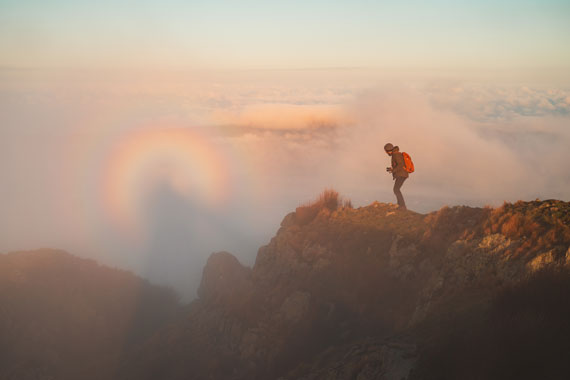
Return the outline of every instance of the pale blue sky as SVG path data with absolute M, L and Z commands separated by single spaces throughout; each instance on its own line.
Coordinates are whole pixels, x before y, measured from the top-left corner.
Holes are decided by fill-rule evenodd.
M 549 0 L 545 1 L 433 1 L 428 4 L 421 1 L 274 1 L 244 0 L 180 1 L 176 0 L 154 1 L 108 1 L 58 0 L 46 1 L 0 0 L 0 65 L 22 67 L 91 67 L 262 68 L 365 67 L 446 68 L 570 68 L 570 1 Z

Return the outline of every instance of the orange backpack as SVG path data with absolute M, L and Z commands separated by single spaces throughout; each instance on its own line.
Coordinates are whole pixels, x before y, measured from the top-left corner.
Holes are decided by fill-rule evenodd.
M 409 173 L 413 173 L 414 171 L 414 165 L 411 158 L 409 154 L 405 152 L 402 152 L 402 153 L 404 160 L 404 164 L 405 170 Z

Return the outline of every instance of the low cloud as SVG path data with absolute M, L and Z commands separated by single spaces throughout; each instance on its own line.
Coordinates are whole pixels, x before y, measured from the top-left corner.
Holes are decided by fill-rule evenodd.
M 193 297 L 205 259 L 212 251 L 227 250 L 236 254 L 243 263 L 252 264 L 258 247 L 268 242 L 284 216 L 300 204 L 312 200 L 326 187 L 333 187 L 359 207 L 374 201 L 395 202 L 391 176 L 384 171 L 390 161 L 382 147 L 389 141 L 411 154 L 417 168 L 402 189 L 411 210 L 428 213 L 446 204 L 499 205 L 504 201 L 556 198 L 568 201 L 570 197 L 570 132 L 569 95 L 568 90 L 468 83 L 403 84 L 379 81 L 373 85 L 366 74 L 356 81 L 341 79 L 335 74 L 308 73 L 300 79 L 278 77 L 273 73 L 255 78 L 138 83 L 109 81 L 57 82 L 13 80 L 0 91 L 0 122 L 0 145 L 3 187 L 0 206 L 8 216 L 1 222 L 0 251 L 51 246 L 139 272 L 156 281 L 174 284 L 187 297 Z M 171 124 L 200 130 L 229 162 L 231 202 L 222 210 L 211 210 L 198 200 L 187 199 L 174 192 L 167 180 L 143 205 L 149 229 L 149 246 L 132 247 L 102 213 L 96 180 L 107 148 L 118 132 Z
M 383 169 L 390 163 L 382 148 L 385 143 L 392 142 L 411 154 L 416 164 L 416 171 L 403 188 L 412 209 L 424 212 L 436 209 L 444 204 L 497 205 L 505 201 L 534 198 L 567 197 L 569 179 L 558 170 L 570 170 L 565 146 L 570 142 L 568 133 L 564 127 L 569 119 L 564 116 L 531 117 L 520 115 L 515 121 L 505 118 L 492 122 L 483 123 L 465 115 L 462 108 L 434 106 L 434 99 L 422 90 L 401 86 L 364 91 L 345 106 L 316 107 L 312 106 L 293 107 L 278 105 L 248 108 L 235 122 L 249 125 L 245 120 L 257 120 L 259 129 L 248 129 L 248 134 L 241 139 L 235 138 L 232 143 L 247 146 L 260 177 L 269 179 L 273 184 L 271 198 L 290 203 L 293 196 L 304 200 L 327 186 L 335 187 L 359 205 L 373 200 L 393 201 L 392 182 Z M 311 128 L 307 120 L 317 120 L 326 108 L 326 122 L 333 130 Z M 266 126 L 278 120 L 273 127 L 286 133 L 268 133 Z M 541 165 L 541 160 L 558 162 L 558 167 Z
M 534 88 L 526 86 L 478 84 L 463 84 L 433 83 L 423 90 L 434 106 L 441 109 L 450 110 L 475 121 L 484 122 L 494 122 L 532 116 L 540 117 L 545 116 L 570 116 L 570 92 L 564 89 L 552 88 Z
M 349 123 L 348 115 L 344 113 L 342 108 L 334 105 L 313 105 L 278 103 L 269 103 L 265 104 L 258 104 L 248 105 L 242 108 L 235 110 L 222 110 L 213 112 L 213 120 L 215 124 L 222 125 L 228 125 L 244 129 L 253 128 L 265 130 L 300 131 L 309 129 L 334 128 L 340 125 L 345 125 Z

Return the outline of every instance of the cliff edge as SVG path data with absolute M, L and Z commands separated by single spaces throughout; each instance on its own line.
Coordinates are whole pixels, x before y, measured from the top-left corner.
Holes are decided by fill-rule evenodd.
M 244 267 L 229 253 L 214 253 L 206 265 L 198 299 L 187 307 L 183 318 L 161 330 L 129 356 L 119 377 L 137 379 L 190 379 L 359 379 L 505 378 L 532 376 L 545 377 L 570 374 L 570 357 L 564 342 L 570 337 L 566 321 L 570 319 L 570 308 L 565 306 L 570 290 L 570 203 L 553 200 L 505 204 L 499 208 L 447 207 L 426 215 L 396 209 L 394 205 L 377 202 L 357 209 L 320 203 L 299 208 L 285 217 L 275 237 L 266 245 L 260 248 L 253 268 Z M 552 355 L 537 355 L 533 347 L 554 329 L 557 333 L 551 347 Z M 521 360 L 549 371 L 533 371 L 524 365 L 512 366 Z M 452 364 L 444 359 L 456 355 Z M 482 352 L 471 352 L 474 346 Z

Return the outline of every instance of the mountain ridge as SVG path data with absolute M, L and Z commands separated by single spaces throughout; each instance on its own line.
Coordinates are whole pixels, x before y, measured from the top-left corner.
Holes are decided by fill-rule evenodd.
M 227 253 L 213 254 L 205 267 L 200 298 L 190 306 L 192 311 L 185 323 L 171 329 L 167 337 L 155 336 L 155 341 L 168 341 L 172 350 L 182 339 L 188 352 L 201 352 L 171 360 L 167 357 L 156 359 L 157 368 L 144 358 L 151 352 L 161 352 L 150 345 L 143 347 L 132 363 L 144 362 L 145 366 L 134 369 L 132 378 L 145 379 L 145 373 L 166 373 L 165 378 L 178 379 L 189 378 L 251 379 L 288 378 L 387 378 L 412 376 L 410 360 L 400 360 L 401 356 L 413 357 L 420 341 L 418 337 L 390 342 L 390 337 L 409 334 L 423 324 L 434 324 L 465 308 L 484 309 L 480 304 L 490 303 L 500 289 L 507 288 L 542 270 L 568 267 L 570 262 L 569 203 L 550 200 L 506 204 L 497 209 L 456 206 L 425 215 L 399 210 L 394 205 L 378 203 L 356 209 L 337 206 L 329 207 L 321 202 L 301 207 L 286 216 L 274 238 L 259 250 L 254 266 L 249 271 Z M 332 347 L 350 347 L 353 342 L 364 342 L 377 357 L 376 366 L 357 361 L 342 368 L 353 368 L 351 374 L 340 371 L 338 376 L 310 365 Z M 392 349 L 390 344 L 407 348 Z
M 109 269 L 83 259 L 71 259 L 65 264 L 52 263 L 48 272 L 31 288 L 37 295 L 34 302 L 41 300 L 43 282 L 59 279 L 52 293 L 68 296 L 48 300 L 44 308 L 61 308 L 65 299 L 95 313 L 80 314 L 83 328 L 96 321 L 95 314 L 137 317 L 137 335 L 119 352 L 113 351 L 112 360 L 91 360 L 102 368 L 85 378 L 104 379 L 344 379 L 451 379 L 558 378 L 570 375 L 570 352 L 563 347 L 570 337 L 570 307 L 565 306 L 570 290 L 570 202 L 553 200 L 507 203 L 498 208 L 448 207 L 426 214 L 398 210 L 395 205 L 377 202 L 355 209 L 337 199 L 321 198 L 315 203 L 303 206 L 285 216 L 275 236 L 259 250 L 253 267 L 246 267 L 228 252 L 213 253 L 204 268 L 197 299 L 185 306 L 178 305 L 170 294 L 128 274 L 115 284 L 123 304 L 110 292 L 97 293 L 110 274 Z M 77 332 L 83 339 L 27 352 L 0 345 L 6 361 L 19 364 L 4 367 L 3 379 L 72 378 L 93 365 L 80 354 L 71 371 L 66 371 L 59 348 L 88 343 L 88 336 Z M 17 258 L 16 254 L 0 255 L 0 276 L 3 311 L 0 327 L 6 333 L 14 323 L 7 315 L 25 311 L 21 288 L 25 285 L 6 262 L 6 257 Z M 95 303 L 82 293 L 75 298 L 65 291 L 68 283 L 102 298 Z M 29 336 L 52 325 L 37 317 Z M 133 313 L 131 296 L 140 301 L 140 289 L 148 294 Z M 71 307 L 60 316 L 71 323 L 77 318 Z M 83 267 L 104 275 L 80 276 L 77 268 Z M 128 322 L 112 327 L 123 340 Z M 10 342 L 28 348 L 13 335 Z M 33 274 L 46 265 L 35 263 Z M 116 305 L 113 312 L 104 314 L 109 305 Z M 49 339 L 37 340 L 38 344 L 49 345 Z M 90 355 L 101 355 L 102 345 Z M 134 284 L 123 289 L 120 281 Z M 46 336 L 59 337 L 57 331 Z
M 58 249 L 41 249 L 0 254 L 0 343 L 0 379 L 24 380 L 41 379 L 112 379 L 124 353 L 139 342 L 147 339 L 159 327 L 174 317 L 178 309 L 178 298 L 171 289 L 155 286 L 127 271 L 100 265 L 94 260 L 77 257 Z

